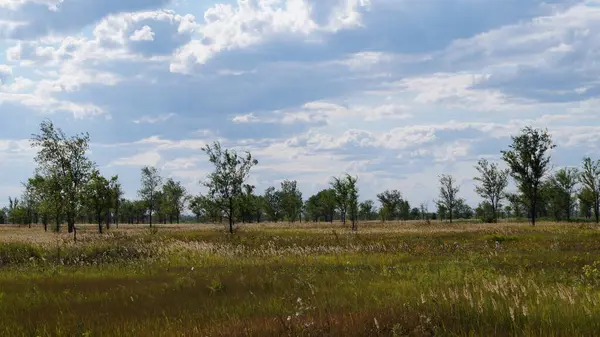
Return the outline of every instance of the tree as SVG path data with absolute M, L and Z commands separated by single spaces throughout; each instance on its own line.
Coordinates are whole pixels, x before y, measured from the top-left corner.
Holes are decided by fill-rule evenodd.
M 111 177 L 110 186 L 112 198 L 112 206 L 114 210 L 114 218 L 116 227 L 118 228 L 119 222 L 120 211 L 122 203 L 124 192 L 120 183 L 118 180 L 118 175 Z
M 162 178 L 159 174 L 158 170 L 154 167 L 149 167 L 147 166 L 142 168 L 141 173 L 141 188 L 138 192 L 138 194 L 145 203 L 145 207 L 148 212 L 149 218 L 149 226 L 152 227 L 152 217 L 153 213 L 158 206 L 158 193 L 162 183 Z
M 82 189 L 91 173 L 94 164 L 86 157 L 86 153 L 89 147 L 89 137 L 88 133 L 67 137 L 60 128 L 55 128 L 51 121 L 45 121 L 40 124 L 41 133 L 38 135 L 32 135 L 31 143 L 32 147 L 39 149 L 38 153 L 34 160 L 38 163 L 38 171 L 51 175 L 57 182 L 52 186 L 57 189 L 54 194 L 60 194 L 61 209 L 63 207 L 67 219 L 67 223 L 69 234 L 75 230 L 75 221 L 82 203 Z
M 374 212 L 374 204 L 373 200 L 368 200 L 361 202 L 359 205 L 359 214 L 362 219 L 366 221 L 371 219 L 372 216 Z
M 493 218 L 493 222 L 497 222 L 498 218 L 498 213 L 501 207 L 501 201 L 505 196 L 504 190 L 508 185 L 509 170 L 500 170 L 497 164 L 493 163 L 491 164 L 485 159 L 481 159 L 476 167 L 476 168 L 480 175 L 479 177 L 475 177 L 474 180 L 479 181 L 480 185 L 476 186 L 475 191 L 481 197 L 488 202 L 492 212 Z
M 288 221 L 295 222 L 302 208 L 303 204 L 302 195 L 301 191 L 297 187 L 297 182 L 295 181 L 284 180 L 281 184 L 281 189 L 280 193 L 281 199 L 281 209 L 285 215 Z
M 166 211 L 169 216 L 175 216 L 176 221 L 179 225 L 180 220 L 180 216 L 185 208 L 185 206 L 189 199 L 187 192 L 184 186 L 180 182 L 176 182 L 170 177 L 163 186 L 163 194 L 165 199 L 165 203 L 167 207 Z
M 560 192 L 564 207 L 564 211 L 566 215 L 568 221 L 575 205 L 577 189 L 576 188 L 580 177 L 579 170 L 575 168 L 564 168 L 558 170 L 554 175 L 552 179 L 553 183 L 558 189 Z
M 278 222 L 281 218 L 283 212 L 282 201 L 282 196 L 281 192 L 276 190 L 275 187 L 271 186 L 265 190 L 263 199 L 264 201 L 265 211 L 270 221 Z
M 382 220 L 384 221 L 390 218 L 396 218 L 397 221 L 400 212 L 400 208 L 403 201 L 400 191 L 396 190 L 387 190 L 382 193 L 377 194 L 377 198 L 381 204 L 380 212 L 382 213 Z
M 93 211 L 98 223 L 98 230 L 101 235 L 103 232 L 103 216 L 106 216 L 108 210 L 110 210 L 112 198 L 111 199 L 112 193 L 109 181 L 101 175 L 98 170 L 93 170 L 89 179 L 83 190 L 84 200 L 84 205 L 86 205 L 90 211 Z
M 214 164 L 215 171 L 209 175 L 207 180 L 204 184 L 209 190 L 211 197 L 216 201 L 218 206 L 228 218 L 229 222 L 229 232 L 233 234 L 234 216 L 234 212 L 238 202 L 238 198 L 243 192 L 242 188 L 245 181 L 248 177 L 251 168 L 259 163 L 257 160 L 252 158 L 250 152 L 246 152 L 244 157 L 238 155 L 236 151 L 227 149 L 223 151 L 219 142 L 215 142 L 213 146 L 207 145 L 202 149 L 208 156 L 210 162 Z
M 334 215 L 336 207 L 335 192 L 331 189 L 320 190 L 316 195 L 311 196 L 307 201 L 305 207 L 307 215 L 312 218 L 314 222 L 318 222 L 319 218 L 324 217 L 326 221 L 333 222 Z
M 358 178 L 357 177 L 353 177 L 346 173 L 345 182 L 345 188 L 347 192 L 348 204 L 348 210 L 350 214 L 352 225 L 352 230 L 355 231 L 357 230 L 358 214 L 358 194 L 359 190 L 357 186 L 357 182 Z
M 8 220 L 7 217 L 7 213 L 8 209 L 5 207 L 0 209 L 0 224 L 7 224 Z
M 577 196 L 579 202 L 580 214 L 583 218 L 584 216 L 587 220 L 591 217 L 594 200 L 593 192 L 589 188 L 585 187 L 580 190 Z
M 42 222 L 45 231 L 47 231 L 49 220 L 52 215 L 54 205 L 51 199 L 51 194 L 53 191 L 50 179 L 37 174 L 33 177 L 28 179 L 26 186 L 26 189 L 30 195 L 32 195 L 35 200 L 36 210 Z
M 550 168 L 550 157 L 547 153 L 555 147 L 547 130 L 534 129 L 529 126 L 521 130 L 521 134 L 512 138 L 513 143 L 509 146 L 510 150 L 501 152 L 503 159 L 508 165 L 510 170 L 510 174 L 516 182 L 518 188 L 522 195 L 522 200 L 528 208 L 532 225 L 535 226 L 536 215 L 539 191 L 541 183 L 548 172 Z
M 333 190 L 337 208 L 339 211 L 341 219 L 344 225 L 346 224 L 346 216 L 349 206 L 349 191 L 348 187 L 347 182 L 343 177 L 337 178 L 339 177 L 333 177 L 330 183 L 332 190 Z
M 439 208 L 443 207 L 447 212 L 451 224 L 453 220 L 453 214 L 459 202 L 459 199 L 457 195 L 460 187 L 456 186 L 456 182 L 452 176 L 443 174 L 440 178 L 440 191 L 439 198 L 440 198 L 437 202 Z
M 582 185 L 588 190 L 589 196 L 591 199 L 596 223 L 599 223 L 600 217 L 600 160 L 594 161 L 590 158 L 586 157 L 583 162 L 583 169 L 580 177 Z

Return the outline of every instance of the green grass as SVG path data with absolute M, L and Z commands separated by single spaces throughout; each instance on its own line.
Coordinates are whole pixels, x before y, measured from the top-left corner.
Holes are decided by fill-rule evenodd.
M 1 228 L 0 239 L 6 238 L 0 248 L 0 336 L 19 336 L 333 336 L 590 336 L 600 331 L 600 233 L 595 227 L 572 224 L 542 224 L 534 228 L 523 224 L 478 225 L 462 224 L 429 226 L 409 223 L 362 226 L 359 233 L 352 233 L 338 224 L 313 226 L 271 225 L 247 227 L 232 236 L 210 226 L 166 227 L 154 232 L 128 226 L 101 236 L 82 229 L 78 243 L 71 242 L 68 236 L 40 233 L 39 228 Z

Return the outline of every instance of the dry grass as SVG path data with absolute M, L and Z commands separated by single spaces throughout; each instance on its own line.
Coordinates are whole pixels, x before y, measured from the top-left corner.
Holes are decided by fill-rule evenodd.
M 126 225 L 102 235 L 95 234 L 95 226 L 79 226 L 78 243 L 68 234 L 45 233 L 39 228 L 0 227 L 0 336 L 243 336 L 287 335 L 294 336 L 432 336 L 590 336 L 600 331 L 600 234 L 596 227 L 572 224 L 541 223 L 534 228 L 524 223 L 479 224 L 471 223 L 372 223 L 361 224 L 357 234 L 339 224 L 246 224 L 234 236 L 225 234 L 218 225 L 166 225 L 150 231 L 146 226 Z

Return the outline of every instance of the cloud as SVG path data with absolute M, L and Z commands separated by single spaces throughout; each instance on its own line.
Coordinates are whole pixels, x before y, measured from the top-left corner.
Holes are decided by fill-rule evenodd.
M 156 166 L 161 159 L 161 157 L 159 153 L 155 151 L 149 151 L 147 152 L 139 153 L 129 157 L 120 158 L 113 161 L 109 163 L 109 166 L 133 166 L 137 167 L 150 166 Z
M 137 188 L 140 165 L 154 165 L 193 188 L 210 168 L 200 148 L 216 139 L 227 147 L 250 150 L 261 161 L 251 175 L 259 190 L 282 179 L 298 179 L 305 196 L 327 186 L 330 176 L 347 172 L 359 175 L 362 198 L 371 198 L 383 188 L 400 188 L 411 201 L 420 202 L 434 198 L 438 174 L 451 173 L 466 185 L 461 192 L 473 203 L 478 200 L 470 188 L 474 162 L 481 157 L 499 160 L 499 152 L 524 125 L 549 128 L 559 146 L 553 155 L 558 165 L 578 163 L 583 155 L 598 153 L 598 65 L 599 1 L 435 0 L 428 1 L 288 0 L 242 1 L 171 6 L 160 0 L 95 3 L 85 0 L 14 0 L 0 4 L 0 36 L 5 36 L 5 66 L 0 68 L 0 121 L 9 139 L 35 132 L 40 119 L 49 117 L 69 132 L 89 131 L 94 141 L 92 156 L 107 174 L 119 174 L 130 192 Z M 25 167 L 13 169 L 3 165 L 0 174 L 18 182 Z
M 145 123 L 149 124 L 153 124 L 159 122 L 164 122 L 176 116 L 177 115 L 173 113 L 169 113 L 169 114 L 160 115 L 156 116 L 143 116 L 142 118 L 134 120 L 133 123 L 138 124 L 145 124 Z
M 109 15 L 125 12 L 132 12 L 162 7 L 170 2 L 166 0 L 131 0 L 127 1 L 115 0 L 107 0 L 99 2 L 94 0 L 71 0 L 57 1 L 53 0 L 19 1 L 12 0 L 4 10 L 4 16 L 24 23 L 11 30 L 9 34 L 9 38 L 26 40 L 39 38 L 52 34 L 67 34 L 76 31 L 96 22 Z
M 130 36 L 130 40 L 133 41 L 153 41 L 154 39 L 154 34 L 149 26 L 145 25 L 141 29 L 137 30 Z

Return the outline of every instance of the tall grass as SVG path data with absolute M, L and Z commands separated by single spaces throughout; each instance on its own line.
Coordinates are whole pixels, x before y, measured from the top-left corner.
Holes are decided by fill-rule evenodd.
M 154 232 L 129 226 L 102 236 L 81 229 L 77 244 L 62 234 L 47 234 L 24 228 L 0 228 L 0 289 L 0 336 L 325 336 L 591 336 L 600 331 L 600 233 L 593 227 L 570 224 L 544 224 L 535 228 L 522 224 L 437 224 L 428 226 L 418 223 L 374 224 L 353 233 L 337 224 L 319 226 L 272 224 L 243 228 L 234 235 L 225 234 L 214 226 L 164 227 Z

